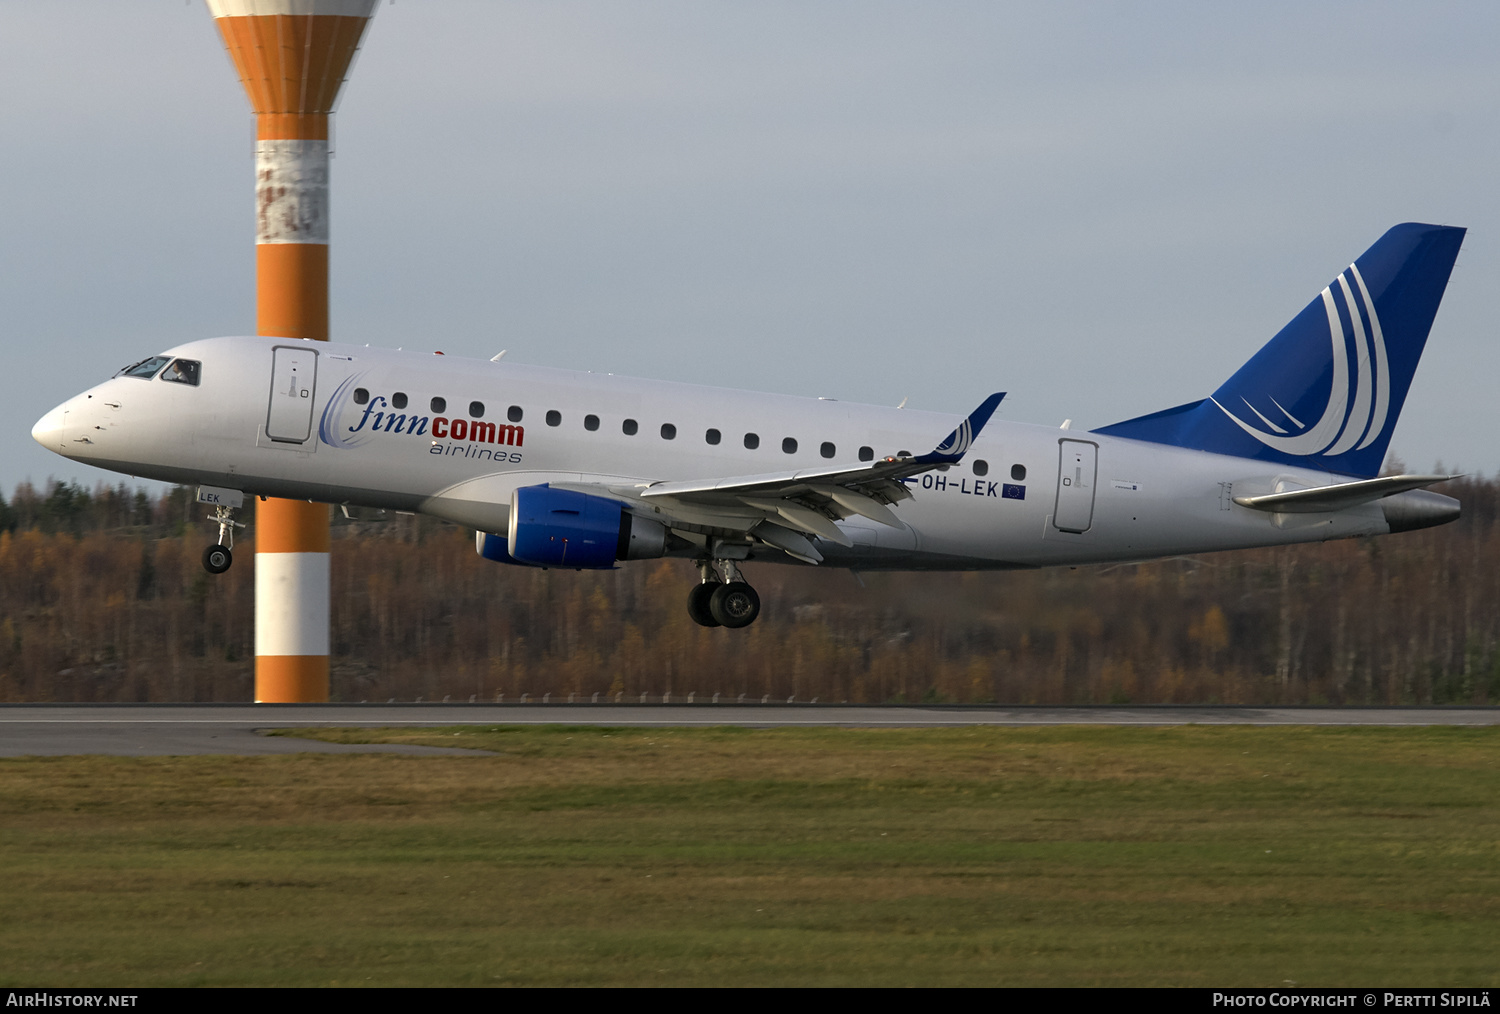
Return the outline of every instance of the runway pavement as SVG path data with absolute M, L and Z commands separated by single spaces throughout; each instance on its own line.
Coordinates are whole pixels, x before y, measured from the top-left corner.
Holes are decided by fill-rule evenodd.
M 260 730 L 311 727 L 573 724 L 615 726 L 752 726 L 948 727 L 971 725 L 1029 726 L 1067 724 L 1116 725 L 1261 725 L 1500 726 L 1500 708 L 1282 708 L 1171 706 L 1143 707 L 862 706 L 829 704 L 643 703 L 620 704 L 472 704 L 184 705 L 80 705 L 24 704 L 0 705 L 0 757 L 88 754 L 131 756 L 373 752 L 463 755 L 476 751 L 384 745 L 350 746 L 262 735 Z

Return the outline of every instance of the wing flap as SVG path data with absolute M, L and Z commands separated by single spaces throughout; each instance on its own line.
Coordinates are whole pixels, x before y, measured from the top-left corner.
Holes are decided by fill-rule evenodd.
M 893 512 L 884 504 L 865 493 L 847 487 L 815 485 L 810 487 L 811 491 L 827 497 L 846 511 L 884 525 L 899 528 L 902 524 Z M 908 493 L 903 484 L 902 490 Z
M 830 518 L 811 508 L 787 499 L 772 500 L 742 497 L 742 502 L 767 512 L 773 516 L 778 515 L 795 527 L 846 547 L 854 545 L 852 539 L 838 528 Z
M 751 534 L 763 542 L 776 548 L 801 561 L 815 565 L 822 562 L 823 557 L 806 537 L 799 533 L 783 526 L 769 521 L 763 521 L 750 530 Z

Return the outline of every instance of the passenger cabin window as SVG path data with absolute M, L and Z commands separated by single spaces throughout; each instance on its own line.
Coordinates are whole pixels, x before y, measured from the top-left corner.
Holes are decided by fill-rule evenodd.
M 973 473 L 977 476 L 983 476 L 987 475 L 989 467 L 987 461 L 980 459 L 976 459 L 973 463 Z
M 115 376 L 124 376 L 135 377 L 148 380 L 154 377 L 159 370 L 168 362 L 170 357 L 160 356 L 155 356 L 128 366 L 120 370 Z
M 708 428 L 705 433 L 705 441 L 710 445 L 718 445 L 721 440 L 721 432 L 715 428 Z
M 353 400 L 355 404 L 363 405 L 369 402 L 369 393 L 367 389 L 361 388 L 356 388 L 353 393 Z M 441 411 L 439 408 L 437 411 Z
M 622 425 L 622 432 L 626 435 L 636 435 L 639 429 L 638 422 L 633 419 L 624 419 Z
M 430 404 L 431 411 L 436 414 L 441 414 L 446 412 L 446 400 L 441 397 L 432 397 Z M 356 391 L 356 402 L 363 403 L 358 396 L 360 392 Z
M 521 422 L 524 414 L 521 406 L 511 405 L 507 411 L 507 417 L 510 422 L 516 423 Z
M 556 427 L 560 425 L 562 421 L 562 417 L 560 412 L 556 410 L 549 410 L 546 414 L 545 420 L 548 426 Z
M 869 461 L 873 460 L 873 449 L 868 446 L 860 446 L 858 453 L 858 459 L 861 461 Z
M 1012 479 L 1017 481 L 1021 481 L 1025 479 L 1027 474 L 1027 468 L 1022 464 L 1017 463 L 1012 465 L 1010 472 Z
M 794 438 L 788 437 L 783 439 L 782 444 L 782 449 L 784 453 L 791 454 L 796 454 L 798 447 L 798 441 Z
M 474 401 L 469 404 L 469 415 L 473 418 L 482 418 L 484 414 L 485 408 L 484 404 L 478 401 Z
M 392 394 L 391 403 L 394 408 L 399 410 L 407 408 L 408 402 L 408 396 L 402 392 L 396 392 Z
M 674 424 L 666 423 L 661 426 L 660 432 L 662 439 L 669 440 L 675 439 L 676 433 L 676 428 Z
M 836 446 L 831 442 L 824 441 L 820 446 L 820 453 L 823 458 L 830 459 L 836 456 Z
M 753 450 L 758 448 L 759 444 L 759 436 L 754 433 L 746 433 L 744 437 L 744 444 L 745 448 Z
M 180 383 L 192 386 L 198 386 L 200 377 L 201 362 L 179 359 L 173 362 L 161 375 L 161 379 L 171 382 Z
M 584 417 L 584 428 L 589 431 L 597 431 L 600 426 L 600 421 L 598 415 L 589 414 Z

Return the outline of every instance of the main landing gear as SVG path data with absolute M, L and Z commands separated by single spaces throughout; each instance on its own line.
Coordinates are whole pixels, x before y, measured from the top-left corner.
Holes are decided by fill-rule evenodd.
M 688 597 L 688 613 L 697 624 L 708 627 L 723 626 L 729 628 L 745 627 L 754 622 L 760 612 L 760 600 L 754 589 L 744 581 L 734 561 L 700 559 L 698 563 L 702 582 L 692 588 Z
M 207 547 L 202 556 L 203 567 L 210 573 L 220 574 L 228 570 L 233 562 L 232 549 L 234 528 L 246 528 L 244 524 L 233 520 L 234 509 L 220 504 L 215 509 L 215 514 L 210 516 L 208 520 L 219 523 L 219 537 L 218 542 Z

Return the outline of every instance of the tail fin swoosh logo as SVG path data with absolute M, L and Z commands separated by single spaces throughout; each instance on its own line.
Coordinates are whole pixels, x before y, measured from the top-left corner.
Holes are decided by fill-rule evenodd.
M 1324 469 L 1367 479 L 1379 473 L 1466 233 L 1462 228 L 1410 222 L 1393 226 L 1305 306 L 1210 396 L 1101 428 L 1093 432 L 1226 455 Z
M 1267 392 L 1264 396 L 1265 405 L 1257 406 L 1244 397 L 1240 399 L 1260 425 L 1248 422 L 1215 398 L 1212 402 L 1247 434 L 1265 446 L 1288 455 L 1307 456 L 1318 454 L 1333 456 L 1370 446 L 1384 431 L 1389 415 L 1391 387 L 1386 343 L 1374 302 L 1356 265 L 1352 265 L 1320 293 L 1327 316 L 1332 354 L 1332 380 L 1328 403 L 1320 419 L 1304 425 Z M 1340 313 L 1340 304 L 1348 318 L 1348 330 Z

